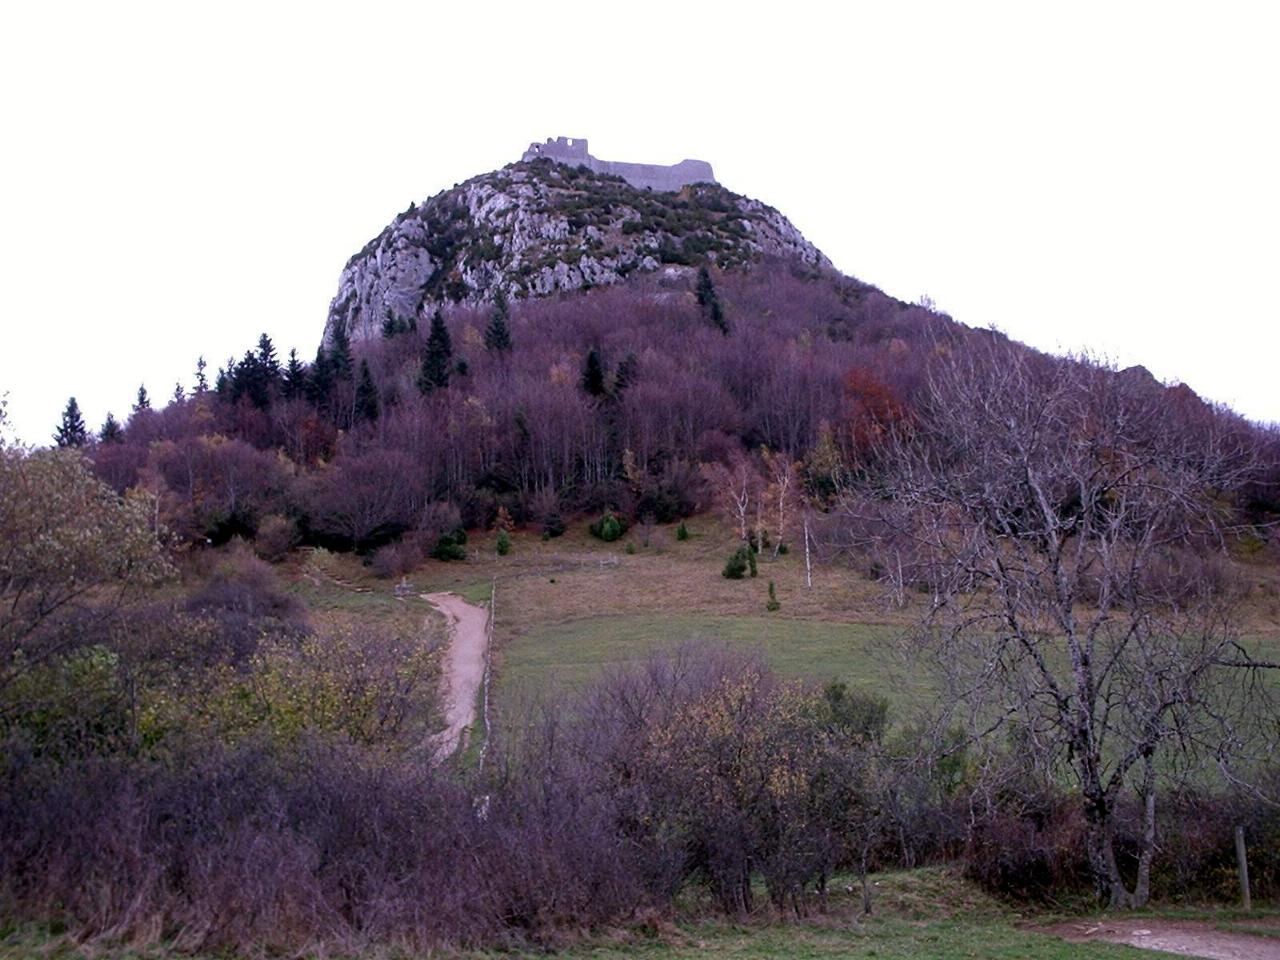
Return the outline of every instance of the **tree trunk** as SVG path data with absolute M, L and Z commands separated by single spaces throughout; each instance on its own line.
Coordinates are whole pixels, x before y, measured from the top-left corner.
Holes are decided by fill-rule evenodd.
M 1087 851 L 1098 899 L 1112 909 L 1126 909 L 1133 906 L 1133 896 L 1126 888 L 1115 858 L 1112 813 L 1109 803 L 1105 797 L 1095 797 L 1086 799 Z
M 1150 899 L 1150 880 L 1151 866 L 1154 855 L 1156 836 L 1156 792 L 1154 762 L 1149 755 L 1145 760 L 1145 765 L 1142 794 L 1144 803 L 1143 822 L 1137 879 L 1132 897 L 1132 906 L 1138 908 L 1145 906 Z
M 867 869 L 868 863 L 868 849 L 865 841 L 862 847 L 859 868 L 859 872 L 861 883 L 862 905 L 863 915 L 870 916 L 872 912 L 872 898 Z

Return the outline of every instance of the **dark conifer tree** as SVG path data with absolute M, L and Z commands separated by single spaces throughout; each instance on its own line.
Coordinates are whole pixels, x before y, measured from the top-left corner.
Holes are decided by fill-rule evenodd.
M 350 339 L 344 323 L 335 324 L 328 351 L 330 368 L 334 381 L 352 380 L 353 366 Z
M 602 361 L 597 350 L 593 347 L 589 352 L 584 363 L 583 371 L 580 385 L 585 392 L 594 397 L 600 397 L 606 394 L 605 373 Z
M 328 403 L 334 384 L 334 372 L 329 352 L 322 345 L 318 348 L 315 360 L 311 368 L 308 380 L 308 395 L 311 402 L 316 408 L 322 408 Z
M 171 400 L 172 403 L 177 404 L 183 403 L 186 399 L 185 391 L 180 382 L 175 384 L 174 391 Z
M 58 447 L 82 447 L 88 442 L 88 433 L 76 399 L 71 397 L 63 412 L 61 420 L 53 436 Z
M 422 393 L 427 394 L 438 388 L 447 387 L 450 375 L 452 352 L 452 341 L 441 312 L 437 310 L 433 315 L 425 353 L 417 381 L 417 385 Z
M 360 366 L 360 377 L 355 394 L 354 407 L 354 415 L 357 420 L 376 421 L 379 415 L 379 403 L 378 396 L 367 361 L 362 360 Z
M 244 356 L 235 367 L 231 382 L 231 398 L 233 402 L 247 396 L 254 406 L 264 410 L 269 404 L 270 397 L 267 376 L 257 354 L 247 350 Z
M 257 359 L 261 374 L 269 387 L 273 388 L 278 385 L 281 374 L 281 370 L 274 344 L 267 334 L 263 333 L 260 337 L 257 346 Z
M 231 380 L 234 373 L 234 359 L 229 357 L 226 367 L 220 367 L 216 375 L 214 389 L 217 396 L 224 399 L 228 398 L 232 389 L 232 385 Z
M 620 362 L 615 374 L 613 392 L 614 398 L 620 398 L 627 388 L 634 380 L 638 363 L 635 353 L 628 353 L 626 357 Z
M 197 395 L 201 395 L 208 391 L 208 383 L 206 373 L 207 364 L 203 356 L 200 356 L 197 361 L 195 381 L 195 391 Z
M 122 442 L 124 438 L 124 433 L 123 429 L 112 413 L 109 411 L 99 434 L 99 439 L 104 443 L 115 443 Z
M 484 343 L 487 351 L 500 353 L 512 350 L 512 344 L 508 322 L 509 310 L 505 294 L 499 289 L 495 295 L 493 313 L 484 335 Z
M 702 311 L 703 317 L 714 326 L 723 334 L 728 335 L 729 328 L 722 304 L 719 298 L 707 266 L 703 266 L 699 268 L 696 292 L 697 301 Z
M 143 411 L 152 409 L 145 385 L 140 385 L 137 392 L 135 403 L 132 409 L 133 413 L 137 414 Z
M 285 399 L 295 399 L 303 395 L 306 389 L 307 378 L 305 369 L 298 357 L 296 349 L 291 349 L 282 376 L 282 391 Z

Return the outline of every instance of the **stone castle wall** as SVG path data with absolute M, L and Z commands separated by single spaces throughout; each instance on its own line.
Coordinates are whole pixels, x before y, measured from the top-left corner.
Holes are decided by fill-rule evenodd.
M 600 160 L 590 155 L 586 139 L 559 137 L 545 142 L 531 144 L 522 157 L 525 161 L 544 158 L 571 165 L 584 165 L 595 172 L 620 176 L 634 187 L 664 192 L 676 192 L 692 182 L 716 182 L 711 165 L 705 161 L 688 159 L 669 166 Z

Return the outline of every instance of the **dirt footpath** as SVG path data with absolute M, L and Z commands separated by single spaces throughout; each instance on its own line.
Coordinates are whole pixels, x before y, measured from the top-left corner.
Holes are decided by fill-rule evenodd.
M 1260 926 L 1260 936 L 1220 930 L 1208 923 L 1189 921 L 1172 921 L 1156 919 L 1109 919 L 1096 922 L 1074 922 L 1055 925 L 1046 930 L 1070 942 L 1106 941 L 1171 954 L 1219 960 L 1280 960 L 1280 939 L 1266 936 L 1267 932 L 1276 932 L 1276 927 Z
M 445 729 L 431 738 L 434 758 L 441 762 L 463 746 L 463 739 L 475 719 L 476 700 L 484 678 L 487 654 L 487 608 L 469 603 L 451 592 L 420 595 L 445 615 L 449 642 L 442 666 L 442 688 Z

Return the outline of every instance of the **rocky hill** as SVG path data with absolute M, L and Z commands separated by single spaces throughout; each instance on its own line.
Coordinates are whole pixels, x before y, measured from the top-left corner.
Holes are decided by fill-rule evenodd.
M 511 301 L 619 283 L 632 274 L 656 271 L 668 264 L 691 268 L 710 263 L 724 270 L 746 266 L 769 256 L 791 259 L 813 267 L 830 267 L 829 261 L 777 210 L 712 183 L 695 183 L 671 194 L 638 189 L 619 177 L 545 160 L 519 162 L 460 184 L 404 211 L 345 265 L 326 325 L 326 343 L 338 323 L 356 340 L 379 335 L 386 327 L 408 326 L 446 304 L 478 305 L 493 300 L 499 290 Z

